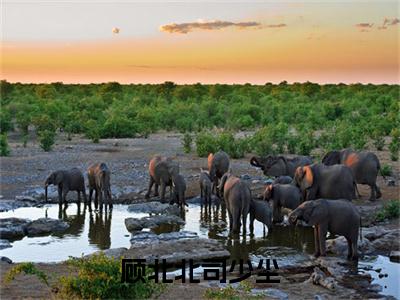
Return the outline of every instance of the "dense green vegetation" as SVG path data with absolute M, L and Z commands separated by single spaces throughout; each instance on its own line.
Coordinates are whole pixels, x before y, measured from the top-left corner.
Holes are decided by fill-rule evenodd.
M 394 219 L 399 217 L 400 215 L 400 201 L 398 200 L 391 200 L 386 202 L 382 208 L 377 212 L 375 217 L 376 221 L 383 221 L 387 219 Z
M 61 83 L 43 84 L 11 84 L 3 80 L 0 87 L 1 93 L 0 132 L 4 133 L 17 129 L 21 131 L 24 138 L 30 126 L 34 126 L 42 146 L 46 151 L 51 149 L 52 133 L 62 130 L 70 136 L 76 133 L 84 134 L 94 142 L 99 142 L 99 138 L 118 138 L 144 136 L 159 130 L 187 132 L 202 132 L 196 137 L 199 155 L 207 150 L 202 148 L 202 139 L 206 141 L 210 129 L 221 128 L 230 131 L 221 137 L 226 140 L 215 144 L 234 143 L 233 147 L 240 146 L 234 156 L 240 157 L 243 151 L 252 151 L 264 154 L 270 152 L 284 153 L 282 152 L 309 154 L 312 149 L 319 147 L 326 150 L 350 147 L 362 150 L 369 142 L 377 149 L 389 146 L 392 153 L 392 159 L 397 159 L 400 145 L 399 136 L 399 85 L 343 85 L 320 85 L 311 83 L 250 85 L 201 85 L 177 85 L 172 82 L 154 85 L 122 85 L 116 82 L 84 85 L 79 84 L 67 85 Z M 230 132 L 259 129 L 252 141 L 232 140 Z M 384 136 L 393 136 L 390 146 L 385 145 Z

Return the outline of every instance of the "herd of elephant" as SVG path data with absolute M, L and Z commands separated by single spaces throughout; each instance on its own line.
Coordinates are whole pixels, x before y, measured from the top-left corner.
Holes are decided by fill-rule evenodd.
M 328 230 L 332 234 L 343 235 L 348 243 L 348 259 L 358 259 L 357 243 L 361 226 L 361 219 L 357 209 L 350 201 L 360 196 L 356 184 L 368 184 L 371 189 L 370 201 L 374 201 L 382 196 L 376 181 L 380 168 L 380 161 L 374 153 L 365 151 L 357 152 L 350 149 L 339 151 L 331 151 L 324 156 L 321 163 L 313 163 L 312 158 L 307 156 L 299 156 L 290 159 L 282 156 L 252 157 L 249 164 L 262 170 L 266 176 L 274 176 L 275 180 L 266 186 L 262 200 L 254 200 L 247 182 L 232 174 L 229 157 L 223 150 L 208 156 L 208 170 L 201 169 L 199 180 L 201 199 L 211 205 L 212 194 L 222 200 L 228 212 L 230 233 L 238 234 L 241 228 L 245 234 L 247 216 L 250 215 L 250 230 L 253 231 L 255 219 L 263 223 L 271 230 L 273 223 L 283 222 L 282 208 L 290 209 L 289 222 L 294 225 L 299 220 L 314 226 L 315 256 L 326 256 L 325 241 Z M 112 207 L 112 200 L 110 184 L 110 171 L 105 163 L 99 163 L 90 166 L 87 171 L 89 187 L 89 202 L 86 198 L 84 177 L 80 169 L 59 170 L 52 173 L 45 181 L 45 194 L 47 202 L 47 187 L 51 184 L 58 186 L 59 204 L 66 203 L 66 196 L 69 191 L 77 191 L 79 203 L 81 192 L 90 211 L 93 192 L 95 192 L 95 209 L 104 205 Z M 159 196 L 159 186 L 161 190 L 160 199 L 164 203 L 166 187 L 170 188 L 170 204 L 178 204 L 182 209 L 187 205 L 185 200 L 186 182 L 180 171 L 179 164 L 169 157 L 155 156 L 149 162 L 150 183 L 145 197 L 149 198 L 154 184 L 154 196 Z

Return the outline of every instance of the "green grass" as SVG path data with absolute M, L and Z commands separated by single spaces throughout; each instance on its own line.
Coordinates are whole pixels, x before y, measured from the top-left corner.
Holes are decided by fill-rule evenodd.
M 392 219 L 399 218 L 400 214 L 400 200 L 391 200 L 386 202 L 382 208 L 376 213 L 375 219 L 380 222 L 385 220 L 388 219 Z

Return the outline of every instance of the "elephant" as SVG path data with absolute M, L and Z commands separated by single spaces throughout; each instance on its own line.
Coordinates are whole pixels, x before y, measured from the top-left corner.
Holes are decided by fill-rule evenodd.
M 246 183 L 230 173 L 226 173 L 222 176 L 220 184 L 218 188 L 220 194 L 223 194 L 224 201 L 228 212 L 230 226 L 230 230 L 233 234 L 237 234 L 240 232 L 241 220 L 242 218 L 243 234 L 246 232 L 246 224 L 247 216 L 250 210 L 251 195 L 251 191 L 249 187 Z
M 84 202 L 87 203 L 87 199 L 86 197 L 84 177 L 81 171 L 77 168 L 73 168 L 68 170 L 58 170 L 51 173 L 47 178 L 45 182 L 45 199 L 47 202 L 48 194 L 48 186 L 52 184 L 58 186 L 58 192 L 59 204 L 61 205 L 62 203 L 67 204 L 66 197 L 69 191 L 77 191 L 78 197 L 78 203 L 80 203 L 80 193 L 83 193 Z
M 326 255 L 325 245 L 326 235 L 328 231 L 332 234 L 342 235 L 346 238 L 348 245 L 348 259 L 357 260 L 358 256 L 357 244 L 358 242 L 358 233 L 362 239 L 361 228 L 361 220 L 360 215 L 356 207 L 346 199 L 329 200 L 325 199 L 319 199 L 314 201 L 307 201 L 303 203 L 291 213 L 290 212 L 289 219 L 290 223 L 293 224 L 298 220 L 303 220 L 310 225 L 314 225 L 315 257 Z
M 170 204 L 173 204 L 175 201 L 182 209 L 184 206 L 188 206 L 185 200 L 186 183 L 184 177 L 180 174 L 174 174 L 172 178 L 173 195 L 173 199 L 171 199 Z
M 111 186 L 110 181 L 111 173 L 109 169 L 105 163 L 97 163 L 90 166 L 87 170 L 87 174 L 89 186 L 89 205 L 91 205 L 91 201 L 94 190 L 95 194 L 95 209 L 99 208 L 98 207 L 98 203 L 100 203 L 100 210 L 103 206 L 103 199 L 107 203 L 111 209 L 112 205 L 112 201 Z
M 355 178 L 356 183 L 369 185 L 371 189 L 370 201 L 374 201 L 382 196 L 381 192 L 379 188 L 376 183 L 377 176 L 381 168 L 380 162 L 378 158 L 375 154 L 371 152 L 365 151 L 358 152 L 351 149 L 346 149 L 339 151 L 330 151 L 323 157 L 322 162 L 326 165 L 343 164 L 351 169 Z
M 337 199 L 346 199 L 350 201 L 355 197 L 355 189 L 356 183 L 352 171 L 347 166 L 339 165 L 327 166 L 320 163 L 309 166 L 298 167 L 294 177 L 294 181 L 297 187 L 299 187 L 302 193 L 302 197 L 304 201 L 318 199 L 318 198 Z
M 213 191 L 218 188 L 218 182 L 221 177 L 227 172 L 228 172 L 230 164 L 229 156 L 223 151 L 218 151 L 216 154 L 210 153 L 208 157 L 208 169 L 210 178 L 213 184 L 212 185 L 212 193 L 214 192 L 218 195 L 218 191 Z
M 256 200 L 252 199 L 250 202 L 250 231 L 253 232 L 254 230 L 254 221 L 255 219 L 268 227 L 268 231 L 272 231 L 272 213 L 269 205 L 267 202 L 260 200 Z
M 206 203 L 211 203 L 211 193 L 212 185 L 210 177 L 207 171 L 206 171 L 202 169 L 201 170 L 199 181 L 201 196 L 202 201 L 204 199 Z
M 293 210 L 297 208 L 301 204 L 302 200 L 301 192 L 298 187 L 290 184 L 272 184 L 267 186 L 265 190 L 263 199 L 268 202 L 272 199 L 273 209 L 273 219 L 274 223 L 279 223 L 283 221 L 283 218 L 281 212 L 281 207 L 287 208 Z
M 153 184 L 155 184 L 155 197 L 159 195 L 158 190 L 159 184 L 161 187 L 161 202 L 164 202 L 166 186 L 170 186 L 170 196 L 172 200 L 172 177 L 179 174 L 179 165 L 170 158 L 158 156 L 154 156 L 150 161 L 149 166 L 150 181 L 149 184 L 148 191 L 145 196 L 145 198 L 149 198 Z
M 293 178 L 289 176 L 280 176 L 276 178 L 275 178 L 272 184 L 291 184 L 293 182 Z
M 273 156 L 269 155 L 266 157 L 261 157 L 253 156 L 250 160 L 250 164 L 256 167 L 261 168 L 265 176 L 276 176 L 274 177 L 283 176 L 287 176 L 294 177 L 294 174 L 297 167 L 302 166 L 311 165 L 312 161 L 311 157 L 305 156 L 298 156 L 290 159 L 283 156 Z

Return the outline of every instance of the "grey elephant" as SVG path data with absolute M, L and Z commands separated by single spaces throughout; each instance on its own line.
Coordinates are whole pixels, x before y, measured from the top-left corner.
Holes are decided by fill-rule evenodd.
M 281 211 L 281 207 L 287 208 L 293 210 L 297 208 L 301 204 L 302 200 L 301 192 L 298 187 L 290 184 L 273 184 L 267 186 L 264 192 L 264 197 L 263 195 L 264 200 L 268 202 L 272 199 L 273 211 L 273 219 L 274 223 L 279 223 L 283 221 L 283 217 Z
M 218 188 L 220 195 L 222 195 L 227 209 L 229 218 L 230 230 L 232 233 L 237 234 L 240 232 L 241 221 L 242 219 L 243 235 L 246 231 L 246 224 L 247 216 L 250 210 L 251 195 L 251 191 L 248 185 L 237 177 L 229 173 L 226 173 L 222 176 L 220 184 Z
M 180 174 L 173 174 L 172 179 L 173 194 L 173 198 L 170 202 L 170 204 L 176 203 L 182 208 L 184 208 L 184 206 L 188 206 L 185 199 L 186 185 L 186 183 L 184 177 Z
M 273 182 L 271 183 L 274 184 L 291 184 L 293 182 L 293 178 L 289 176 L 280 176 L 276 178 L 275 178 Z
M 199 179 L 200 191 L 202 200 L 204 199 L 206 203 L 211 203 L 212 185 L 210 177 L 207 171 L 201 169 L 201 171 Z
M 256 220 L 262 223 L 268 227 L 268 228 L 269 233 L 272 229 L 272 212 L 270 207 L 268 203 L 264 201 L 260 200 L 256 200 L 252 199 L 250 203 L 250 231 L 253 232 L 254 230 L 254 220 Z
M 303 203 L 289 215 L 289 220 L 293 225 L 298 220 L 302 220 L 309 224 L 314 226 L 315 256 L 326 256 L 325 246 L 326 236 L 328 230 L 331 234 L 342 235 L 346 238 L 348 245 L 348 259 L 358 260 L 358 250 L 357 248 L 359 231 L 361 239 L 361 219 L 356 207 L 352 203 L 345 199 L 333 200 L 319 199 L 314 201 L 307 201 Z
M 218 187 L 219 182 L 218 182 L 226 172 L 228 172 L 230 164 L 229 156 L 223 151 L 218 151 L 216 154 L 210 153 L 208 157 L 208 169 L 210 178 L 213 184 L 212 185 L 212 192 L 217 194 L 218 196 L 219 192 L 215 190 L 219 188 Z
M 381 192 L 379 188 L 376 183 L 377 176 L 381 168 L 380 162 L 378 158 L 374 153 L 366 151 L 357 152 L 350 149 L 346 149 L 339 151 L 330 151 L 323 157 L 322 162 L 326 165 L 343 164 L 351 169 L 355 178 L 356 183 L 369 185 L 371 189 L 370 199 L 368 200 L 373 201 L 381 197 Z
M 98 203 L 100 203 L 100 210 L 103 206 L 103 202 L 105 199 L 105 204 L 110 206 L 111 209 L 112 205 L 112 201 L 111 186 L 110 181 L 111 173 L 109 169 L 105 163 L 97 163 L 92 165 L 88 167 L 87 173 L 89 188 L 89 206 L 91 203 L 92 196 L 95 191 L 95 209 L 99 208 L 98 207 Z
M 78 197 L 78 204 L 81 201 L 80 194 L 83 193 L 84 202 L 87 203 L 87 199 L 86 197 L 84 177 L 81 171 L 77 168 L 73 168 L 68 170 L 58 170 L 51 173 L 47 178 L 45 182 L 45 199 L 47 202 L 48 194 L 48 185 L 58 185 L 58 192 L 59 204 L 61 205 L 62 203 L 67 204 L 66 197 L 69 191 L 77 191 Z
M 309 166 L 305 166 L 297 168 L 294 178 L 294 182 L 300 189 L 302 193 L 302 197 L 304 201 L 318 199 L 318 198 L 337 199 L 346 199 L 351 201 L 355 196 L 355 189 L 356 183 L 352 171 L 347 167 L 343 165 L 337 165 L 329 166 L 320 163 Z
M 305 156 L 299 156 L 292 158 L 287 158 L 283 156 L 273 156 L 269 155 L 266 157 L 261 157 L 253 156 L 250 160 L 250 164 L 256 167 L 261 168 L 265 176 L 288 176 L 293 177 L 297 167 L 302 166 L 310 165 L 313 163 L 311 157 Z
M 155 197 L 159 195 L 159 185 L 161 188 L 161 194 L 160 198 L 163 203 L 165 199 L 165 192 L 168 185 L 170 188 L 170 198 L 172 199 L 173 195 L 172 184 L 172 177 L 179 174 L 179 165 L 170 158 L 158 156 L 154 156 L 149 163 L 149 169 L 150 179 L 149 184 L 148 191 L 145 196 L 146 198 L 150 197 L 151 190 L 153 185 L 155 185 L 155 191 L 154 195 Z

